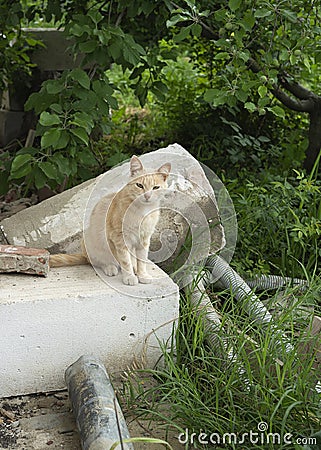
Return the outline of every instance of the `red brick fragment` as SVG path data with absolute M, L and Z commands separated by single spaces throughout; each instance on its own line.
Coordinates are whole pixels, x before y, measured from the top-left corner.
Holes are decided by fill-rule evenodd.
M 48 276 L 49 271 L 49 252 L 44 249 L 31 248 L 27 247 L 10 245 L 0 245 L 0 272 L 17 272 L 34 275 Z

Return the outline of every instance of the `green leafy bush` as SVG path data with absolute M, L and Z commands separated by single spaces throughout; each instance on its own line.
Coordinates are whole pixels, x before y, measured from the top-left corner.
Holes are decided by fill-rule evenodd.
M 249 174 L 243 173 L 243 179 L 234 180 L 229 183 L 229 190 L 234 202 L 237 213 L 239 234 L 236 255 L 239 269 L 250 272 L 281 273 L 285 275 L 308 278 L 320 273 L 319 261 L 321 254 L 320 244 L 321 230 L 321 208 L 320 204 L 321 182 L 295 170 L 295 176 L 285 179 L 279 176 L 268 176 L 264 182 L 258 178 L 254 179 Z
M 31 63 L 30 56 L 30 50 L 42 43 L 26 36 L 21 28 L 21 24 L 24 16 L 23 9 L 20 1 L 12 0 L 8 6 L 5 2 L 1 2 L 0 7 L 0 96 L 2 95 L 2 91 L 10 86 L 14 80 L 20 79 L 26 82 L 31 74 L 31 69 L 35 66 Z
M 66 70 L 55 79 L 45 81 L 40 91 L 32 94 L 26 103 L 26 110 L 33 109 L 39 117 L 36 132 L 39 138 L 38 145 L 18 151 L 13 159 L 10 172 L 10 180 L 25 180 L 27 188 L 34 185 L 38 189 L 47 184 L 54 189 L 59 185 L 70 186 L 93 175 L 93 168 L 97 173 L 99 165 L 93 150 L 93 142 L 100 136 L 110 131 L 110 111 L 119 107 L 113 94 L 114 90 L 105 73 L 113 62 L 120 64 L 124 70 L 138 65 L 145 53 L 144 49 L 136 42 L 131 35 L 124 32 L 121 27 L 110 23 L 98 4 L 85 12 L 72 15 L 66 23 L 65 32 L 68 37 L 74 39 L 71 50 L 74 55 L 82 55 L 82 68 Z M 137 96 L 142 88 L 139 79 L 136 84 Z

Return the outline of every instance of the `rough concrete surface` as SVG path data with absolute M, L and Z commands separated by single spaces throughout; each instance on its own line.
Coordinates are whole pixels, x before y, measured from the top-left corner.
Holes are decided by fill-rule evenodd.
M 84 354 L 93 354 L 101 358 L 111 374 L 129 368 L 135 359 L 143 361 L 148 368 L 155 364 L 161 353 L 158 339 L 165 343 L 172 335 L 173 325 L 179 314 L 179 295 L 177 285 L 156 265 L 153 269 L 158 283 L 133 286 L 127 286 L 122 283 L 120 275 L 102 280 L 90 266 L 77 266 L 51 269 L 47 278 L 18 274 L 6 274 L 0 276 L 0 317 L 4 326 L 0 327 L 0 398 L 65 388 L 64 375 L 66 368 Z

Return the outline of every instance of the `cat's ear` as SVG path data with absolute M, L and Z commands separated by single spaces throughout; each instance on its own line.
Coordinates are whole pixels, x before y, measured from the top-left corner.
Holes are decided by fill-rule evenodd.
M 132 177 L 135 176 L 140 175 L 144 170 L 144 168 L 140 160 L 137 156 L 136 157 L 135 155 L 131 157 L 130 162 L 130 174 Z
M 166 180 L 171 170 L 171 164 L 169 163 L 165 163 L 165 164 L 161 166 L 158 170 L 158 172 L 162 174 L 164 176 L 164 180 Z

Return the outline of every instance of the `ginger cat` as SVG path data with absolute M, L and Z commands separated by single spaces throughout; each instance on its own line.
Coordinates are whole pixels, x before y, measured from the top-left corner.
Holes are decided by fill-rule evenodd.
M 147 269 L 148 263 L 148 253 L 151 237 L 159 218 L 159 211 L 162 189 L 167 188 L 167 180 L 171 167 L 171 163 L 165 163 L 156 171 L 146 171 L 138 157 L 133 156 L 130 161 L 130 180 L 117 194 L 109 194 L 103 197 L 93 209 L 90 219 L 89 228 L 85 231 L 82 246 L 82 254 L 76 255 L 59 254 L 50 256 L 50 267 L 57 267 L 89 263 L 102 269 L 107 276 L 116 276 L 121 269 L 123 283 L 127 285 L 135 285 L 139 283 L 151 283 L 153 280 Z

